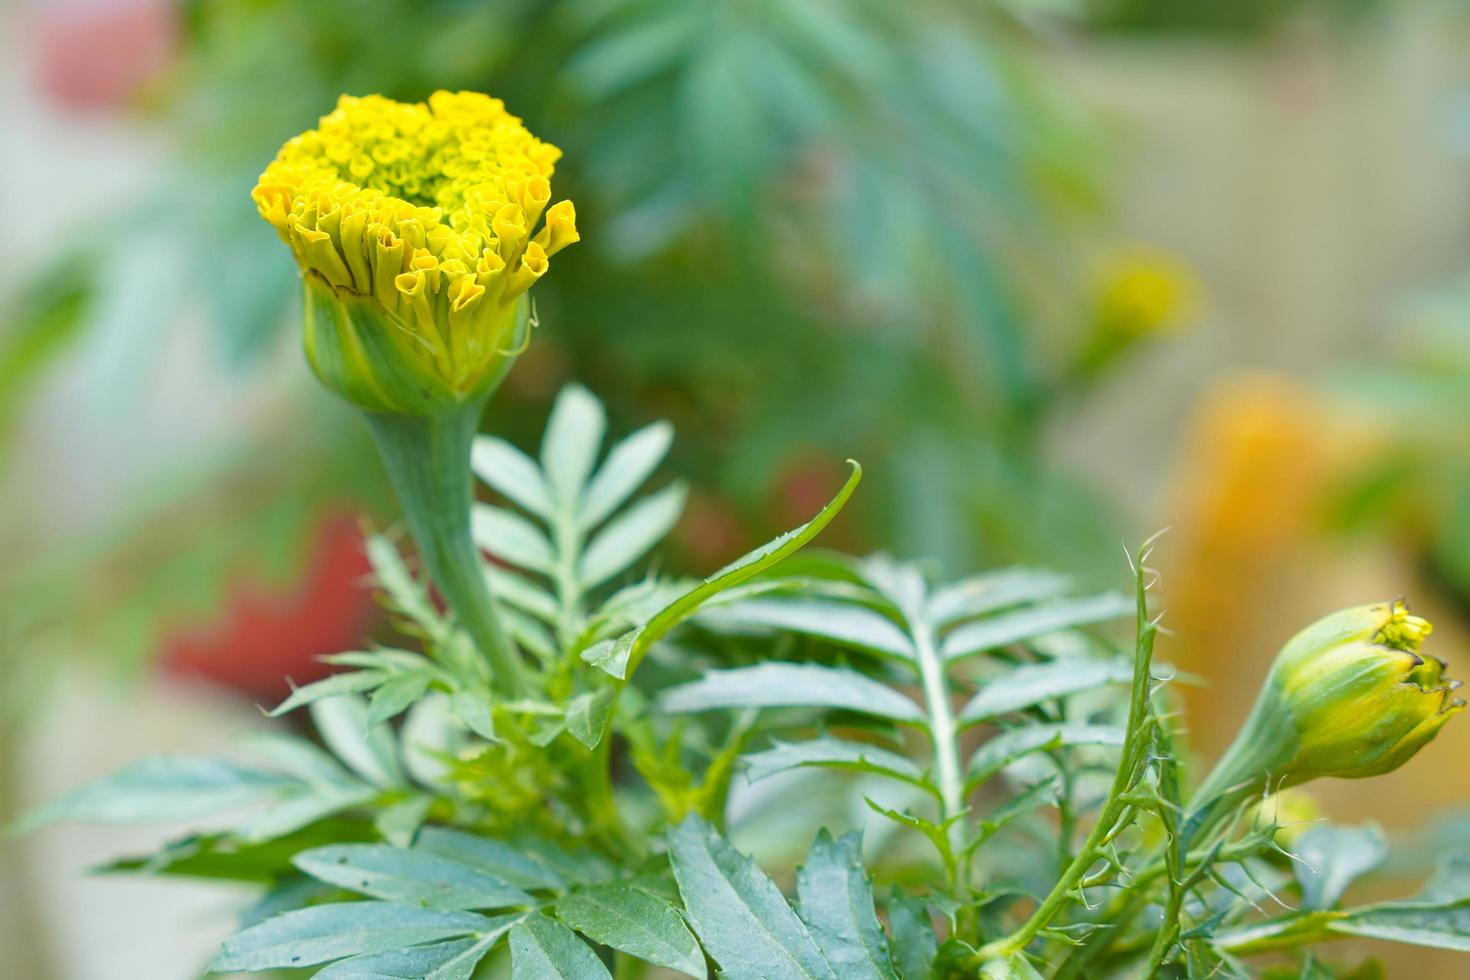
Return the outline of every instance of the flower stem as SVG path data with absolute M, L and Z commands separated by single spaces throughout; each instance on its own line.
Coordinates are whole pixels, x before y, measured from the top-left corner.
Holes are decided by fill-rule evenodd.
M 472 491 L 470 455 L 479 420 L 489 392 L 433 416 L 417 416 L 365 413 L 426 569 L 470 638 L 490 661 L 495 689 L 508 696 L 519 696 L 525 691 L 521 662 L 498 617 L 480 559 L 471 535 L 470 514 Z

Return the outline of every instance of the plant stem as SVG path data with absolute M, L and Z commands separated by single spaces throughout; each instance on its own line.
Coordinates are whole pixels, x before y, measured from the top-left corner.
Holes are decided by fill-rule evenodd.
M 936 645 L 932 628 L 920 609 L 904 609 L 906 615 L 915 644 L 933 748 L 934 762 L 940 790 L 942 820 L 949 821 L 947 832 L 952 854 L 949 870 L 954 897 L 961 902 L 967 901 L 969 859 L 965 852 L 965 827 L 961 816 L 965 809 L 965 784 L 959 761 L 956 720 L 952 708 L 944 661 Z
M 1046 897 L 1022 926 L 1008 936 L 985 945 L 978 951 L 977 960 L 1003 959 L 1022 951 L 1052 920 L 1072 898 L 1072 893 L 1087 872 L 1103 855 L 1103 849 L 1122 817 L 1132 804 L 1126 798 L 1148 758 L 1148 749 L 1152 739 L 1150 719 L 1151 658 L 1157 627 L 1147 619 L 1145 576 L 1141 556 L 1136 574 L 1136 586 L 1138 603 L 1137 636 L 1125 745 L 1108 796 L 1086 841 Z
M 521 661 L 498 617 L 478 552 L 471 537 L 470 512 L 472 493 L 470 454 L 488 392 L 434 416 L 365 414 L 425 566 L 464 629 L 491 663 L 493 684 L 500 693 L 514 697 L 525 692 Z

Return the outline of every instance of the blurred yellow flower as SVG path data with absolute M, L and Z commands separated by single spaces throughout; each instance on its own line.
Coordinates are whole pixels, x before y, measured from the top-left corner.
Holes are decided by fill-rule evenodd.
M 1172 253 L 1156 249 L 1133 247 L 1115 251 L 1101 264 L 1096 283 L 1097 322 L 1102 332 L 1123 338 L 1137 339 L 1177 330 L 1194 312 L 1198 304 L 1200 287 L 1191 267 Z
M 261 176 L 252 194 L 260 213 L 292 249 L 308 288 L 304 343 L 314 371 L 326 385 L 360 407 L 377 412 L 418 415 L 464 401 L 487 389 L 508 363 L 524 313 L 523 295 L 548 269 L 548 257 L 579 239 L 571 201 L 550 205 L 550 179 L 561 150 L 534 137 L 501 101 L 479 93 L 438 91 L 425 103 L 400 103 L 380 96 L 344 97 L 316 128 L 290 139 Z

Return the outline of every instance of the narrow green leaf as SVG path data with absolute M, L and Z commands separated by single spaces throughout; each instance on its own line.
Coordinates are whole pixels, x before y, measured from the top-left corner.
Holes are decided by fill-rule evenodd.
M 392 951 L 417 944 L 434 942 L 468 935 L 491 935 L 504 922 L 471 913 L 431 910 L 383 902 L 346 902 L 311 907 L 283 913 L 226 938 L 210 969 L 217 972 L 299 968 L 351 956 Z
M 912 643 L 904 631 L 883 615 L 860 605 L 827 599 L 797 598 L 793 599 L 756 599 L 705 610 L 700 615 L 700 621 L 717 628 L 764 628 L 784 630 L 827 640 L 842 647 L 911 662 L 916 658 Z
M 355 695 L 346 695 L 314 701 L 309 707 L 316 730 L 333 753 L 353 770 L 375 784 L 385 787 L 403 786 L 406 781 L 398 755 L 396 740 L 391 730 L 385 727 L 368 728 L 368 707 L 363 699 Z
M 314 848 L 297 855 L 293 863 L 302 871 L 322 881 L 384 900 L 442 910 L 496 909 L 531 904 L 532 898 L 520 889 L 482 870 L 427 851 L 374 844 L 343 844 Z
M 1335 907 L 1350 884 L 1356 879 L 1379 865 L 1387 855 L 1387 844 L 1381 828 L 1371 823 L 1356 827 L 1320 824 L 1309 827 L 1294 842 L 1291 849 L 1297 858 L 1291 865 L 1301 888 L 1304 907 L 1310 909 L 1326 909 Z
M 475 504 L 472 511 L 471 530 L 476 545 L 496 558 L 516 566 L 538 572 L 549 573 L 555 568 L 555 557 L 551 543 L 544 533 L 529 521 L 517 514 L 505 509 L 485 504 Z
M 443 620 L 429 599 L 426 591 L 407 569 L 397 548 L 390 540 L 382 535 L 374 534 L 367 538 L 366 549 L 378 583 L 387 594 L 392 606 L 425 629 L 433 637 L 443 632 Z
M 540 452 L 542 467 L 560 510 L 569 511 L 576 505 L 588 476 L 591 472 L 605 431 L 606 420 L 603 405 L 589 392 L 579 385 L 567 385 L 558 395 L 545 431 Z
M 1050 571 L 1024 568 L 1000 570 L 969 578 L 935 591 L 926 605 L 926 615 L 935 629 L 942 629 L 962 620 L 970 619 L 1012 606 L 1056 598 L 1065 593 L 1070 581 L 1067 577 Z
M 818 534 L 840 512 L 861 479 L 862 468 L 855 462 L 850 461 L 853 471 L 837 494 L 811 521 L 770 541 L 727 566 L 663 608 L 644 625 L 616 639 L 597 644 L 582 653 L 582 659 L 619 679 L 626 679 L 637 667 L 647 649 L 713 597 L 766 570 L 797 551 Z
M 665 457 L 672 442 L 673 428 L 666 422 L 656 422 L 639 430 L 614 446 L 586 489 L 578 519 L 585 530 L 594 527 L 609 516 L 645 482 Z
M 1024 953 L 1016 953 L 1002 959 L 990 959 L 981 964 L 978 975 L 981 980 L 1043 980 L 1042 976 L 1031 963 Z
M 923 723 L 925 715 L 918 704 L 889 687 L 852 670 L 807 664 L 763 663 L 751 667 L 710 671 L 701 679 L 672 687 L 663 692 L 658 703 L 662 710 L 672 713 L 692 712 L 726 708 L 761 707 L 818 707 L 849 710 L 910 723 Z
M 357 777 L 350 773 L 332 756 L 313 743 L 296 736 L 271 732 L 250 734 L 241 739 L 241 748 L 251 755 L 311 786 L 335 788 L 359 787 L 363 785 Z
M 383 670 L 354 670 L 331 675 L 319 681 L 294 689 L 288 698 L 268 713 L 268 717 L 277 717 L 324 698 L 363 692 L 373 689 L 382 684 L 390 675 Z
M 753 783 L 777 774 L 801 767 L 827 767 L 875 773 L 912 783 L 922 782 L 923 773 L 911 760 L 894 752 L 863 743 L 845 741 L 827 736 L 801 742 L 775 742 L 771 748 L 742 757 L 748 781 Z
M 304 786 L 284 796 L 243 821 L 234 828 L 234 833 L 246 842 L 260 843 L 293 833 L 325 818 L 368 803 L 378 795 L 379 789 L 360 783 L 350 787 L 335 788 L 318 786 Z
M 28 814 L 17 824 L 16 832 L 26 832 L 47 824 L 69 820 L 115 823 L 140 823 L 197 818 L 248 805 L 276 800 L 301 785 L 285 775 L 216 758 L 206 757 L 165 756 L 144 759 L 86 785 Z
M 603 737 L 610 715 L 614 691 L 610 686 L 600 690 L 579 695 L 568 702 L 565 714 L 566 729 L 579 741 L 589 749 L 597 747 Z
M 1470 899 L 1438 905 L 1429 903 L 1385 903 L 1354 911 L 1344 918 L 1331 922 L 1328 928 L 1333 933 L 1386 940 L 1428 947 L 1470 952 Z
M 794 913 L 774 883 L 747 857 L 741 854 L 713 828 L 694 815 L 669 831 L 671 862 L 689 922 L 708 953 L 718 963 L 722 976 L 734 980 L 756 980 L 812 978 L 837 980 L 837 975 L 799 917 Z
M 591 539 L 579 561 L 577 574 L 584 588 L 591 589 L 624 571 L 663 539 L 676 525 L 682 513 L 687 495 L 687 487 L 681 483 L 675 483 L 639 501 L 613 519 Z
M 1065 697 L 1114 683 L 1131 681 L 1132 664 L 1123 660 L 1092 660 L 1068 659 L 1061 661 L 1021 666 L 986 683 L 977 695 L 964 706 L 957 719 L 961 725 L 972 725 L 1038 704 L 1049 699 Z
M 591 948 L 563 925 L 538 913 L 533 913 L 511 930 L 510 939 L 512 962 L 511 980 L 612 980 L 611 975 Z
M 480 938 L 468 938 L 380 953 L 356 956 L 332 964 L 315 974 L 315 980 L 470 980 L 478 964 L 500 940 L 502 932 Z M 511 922 L 504 929 L 508 933 Z
M 1115 591 L 1086 598 L 1060 601 L 1032 607 L 959 626 L 948 634 L 943 643 L 943 652 L 946 659 L 955 660 L 1016 643 L 1032 640 L 1051 633 L 1109 621 L 1134 613 L 1135 607 L 1133 600 Z
M 971 758 L 969 766 L 969 783 L 974 784 L 987 780 L 1013 762 L 1033 752 L 1080 745 L 1102 745 L 1119 746 L 1123 744 L 1125 732 L 1120 726 L 1071 723 L 1031 725 L 1005 730 L 981 745 Z
M 872 890 L 861 857 L 861 832 L 852 832 L 835 841 L 825 829 L 817 835 L 797 876 L 800 915 L 833 970 L 844 980 L 898 980 L 891 961 L 886 937 L 876 915 Z
M 514 847 L 503 842 L 457 830 L 439 827 L 425 827 L 419 834 L 413 849 L 446 858 L 477 869 L 523 889 L 564 889 L 567 883 L 557 870 L 538 858 L 534 849 Z
M 652 964 L 702 979 L 707 976 L 703 953 L 677 911 L 666 902 L 628 882 L 613 882 L 573 892 L 556 902 L 555 915 L 560 921 L 594 941 L 638 957 Z
M 535 461 L 510 443 L 497 437 L 482 435 L 476 437 L 472 452 L 472 467 L 477 476 L 488 485 L 522 508 L 543 518 L 550 517 L 553 511 L 550 491 Z
M 492 564 L 486 564 L 485 571 L 493 595 L 501 602 L 519 609 L 549 624 L 557 624 L 560 613 L 557 601 L 550 593 L 524 576 Z

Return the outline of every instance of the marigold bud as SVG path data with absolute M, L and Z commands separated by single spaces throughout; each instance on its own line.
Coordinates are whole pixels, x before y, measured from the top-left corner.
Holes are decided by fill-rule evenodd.
M 1445 662 L 1420 654 L 1421 644 L 1432 628 L 1426 620 L 1409 614 L 1402 601 L 1349 608 L 1323 618 L 1295 635 L 1280 651 L 1247 722 L 1197 796 L 1201 809 L 1230 792 L 1298 784 L 1320 777 L 1358 778 L 1382 774 L 1398 767 L 1432 739 L 1449 718 L 1464 707 L 1464 701 L 1450 696 L 1461 683 L 1444 678 Z
M 305 349 L 316 374 L 328 387 L 363 409 L 378 413 L 424 415 L 467 401 L 491 388 L 523 340 L 526 291 L 547 271 L 549 255 L 578 240 L 573 205 L 565 201 L 547 207 L 558 149 L 533 137 L 499 100 L 477 93 L 440 91 L 423 103 L 401 103 L 378 96 L 343 97 L 317 128 L 290 139 L 261 176 L 252 195 L 261 214 L 292 249 L 307 285 Z M 544 214 L 545 228 L 532 234 Z

